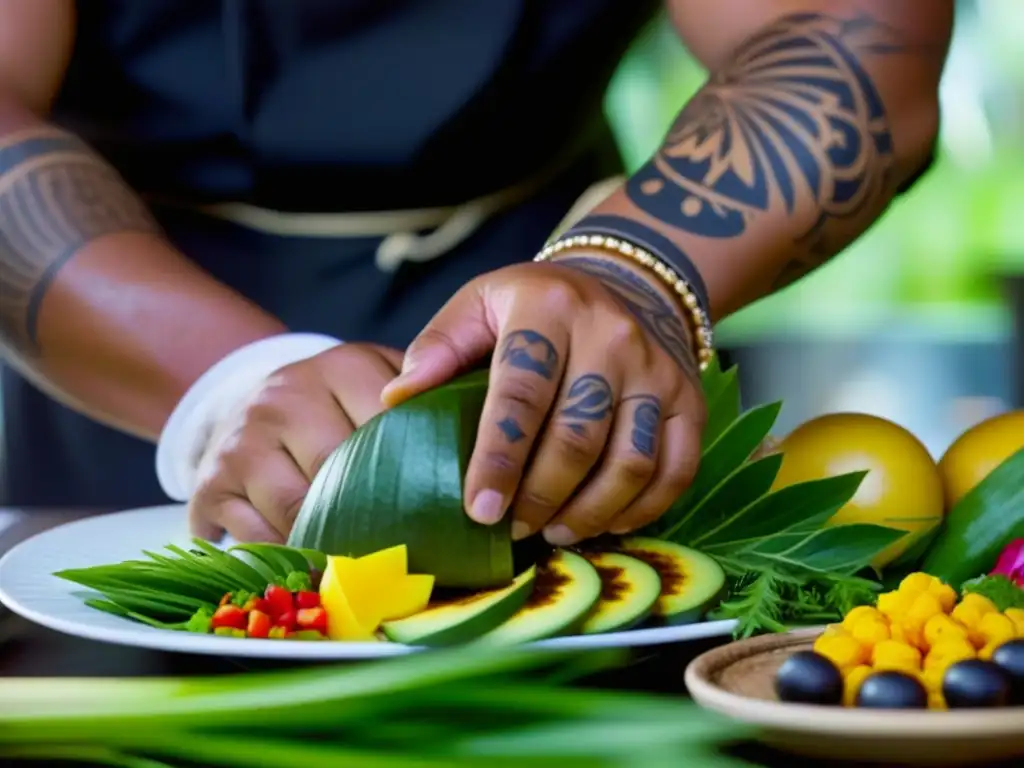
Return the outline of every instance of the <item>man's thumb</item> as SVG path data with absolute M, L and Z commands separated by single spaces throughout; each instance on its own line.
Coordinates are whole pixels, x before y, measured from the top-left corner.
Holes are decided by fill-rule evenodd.
M 386 407 L 392 407 L 417 394 L 440 385 L 470 368 L 493 349 L 496 335 L 488 324 L 482 300 L 477 294 L 471 298 L 457 296 L 440 310 L 406 350 L 400 375 L 382 390 L 381 399 Z

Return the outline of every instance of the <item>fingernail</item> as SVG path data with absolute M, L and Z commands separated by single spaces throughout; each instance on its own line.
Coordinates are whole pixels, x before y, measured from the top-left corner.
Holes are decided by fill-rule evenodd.
M 578 537 L 571 529 L 564 525 L 555 525 L 544 528 L 544 538 L 550 544 L 556 546 L 567 546 L 578 542 Z
M 631 533 L 633 529 L 627 526 L 628 527 L 614 527 L 609 530 L 609 534 L 620 536 L 625 535 Z
M 410 373 L 417 365 L 415 358 L 408 354 L 403 359 L 401 371 L 401 375 L 404 376 Z
M 503 517 L 505 504 L 501 494 L 494 490 L 486 489 L 476 495 L 471 508 L 470 517 L 481 524 L 494 524 Z
M 531 533 L 531 528 L 527 523 L 520 521 L 513 521 L 511 528 L 511 537 L 513 541 L 517 541 L 527 538 Z

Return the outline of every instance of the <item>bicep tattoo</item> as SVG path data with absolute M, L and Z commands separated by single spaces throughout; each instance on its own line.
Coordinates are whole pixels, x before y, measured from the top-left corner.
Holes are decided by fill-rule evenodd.
M 158 232 L 158 227 L 142 202 L 111 167 L 75 137 L 53 128 L 42 127 L 16 133 L 0 139 L 0 338 L 22 354 L 37 354 L 37 326 L 40 304 L 56 274 L 83 246 L 103 236 L 119 232 Z
M 855 217 L 885 204 L 892 182 L 893 144 L 883 102 L 861 59 L 866 55 L 884 55 L 905 50 L 897 31 L 864 15 L 845 20 L 818 12 L 786 16 L 742 45 L 727 68 L 717 73 L 683 110 L 654 158 L 629 180 L 625 192 L 638 208 L 669 226 L 699 236 L 722 239 L 742 236 L 751 220 L 769 211 L 814 210 L 812 221 L 804 219 L 796 243 L 806 262 L 804 273 L 826 259 L 833 249 L 825 240 L 829 221 Z

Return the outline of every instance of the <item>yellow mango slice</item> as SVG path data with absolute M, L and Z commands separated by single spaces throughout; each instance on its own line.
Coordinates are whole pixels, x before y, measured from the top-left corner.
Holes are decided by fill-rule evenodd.
M 376 630 L 382 622 L 404 618 L 424 610 L 428 605 L 434 584 L 433 575 L 407 574 L 407 549 L 405 545 L 399 545 L 358 558 L 329 558 L 333 577 L 344 594 L 351 613 L 359 625 L 372 632 Z
M 349 600 L 337 576 L 333 558 L 329 558 L 327 567 L 322 577 L 319 591 L 322 605 L 328 616 L 328 638 L 334 640 L 356 642 L 377 642 L 374 632 L 376 625 L 368 627 L 363 624 L 351 607 Z
M 379 592 L 377 608 L 382 617 L 382 621 L 390 621 L 405 618 L 425 610 L 430 600 L 434 584 L 434 575 L 412 574 L 405 576 L 398 582 Z
M 381 550 L 355 559 L 361 572 L 361 577 L 368 580 L 370 584 L 397 579 L 408 574 L 408 556 L 407 547 L 403 544 Z

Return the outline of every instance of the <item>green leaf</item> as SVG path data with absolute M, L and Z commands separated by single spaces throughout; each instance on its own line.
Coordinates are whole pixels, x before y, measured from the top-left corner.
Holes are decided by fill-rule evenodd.
M 464 511 L 463 482 L 486 394 L 488 371 L 479 371 L 417 396 L 379 415 L 361 427 L 334 452 L 316 476 L 288 540 L 289 546 L 310 548 L 331 555 L 362 556 L 381 549 L 402 544 L 407 545 L 410 571 L 434 575 L 439 587 L 492 588 L 510 583 L 514 575 L 509 515 L 492 527 L 472 521 Z
M 778 415 L 781 404 L 771 404 L 750 410 L 728 427 L 702 456 L 697 473 L 691 485 L 683 495 L 652 528 L 654 533 L 650 534 L 673 538 L 689 528 L 692 520 L 697 517 L 697 511 L 712 493 L 721 490 L 723 483 L 732 482 L 731 476 L 748 460 L 770 430 Z
M 242 588 L 254 592 L 260 592 L 266 587 L 266 583 L 261 574 L 249 564 L 237 558 L 202 539 L 195 538 L 192 543 L 206 555 L 210 566 L 224 574 L 226 578 L 232 579 Z
M 922 565 L 922 569 L 957 588 L 965 581 L 991 570 L 1004 546 L 1013 539 L 1024 537 L 1024 448 L 1001 463 L 950 510 Z
M 725 555 L 764 540 L 783 535 L 787 530 L 811 521 L 822 524 L 836 511 L 852 498 L 866 473 L 859 472 L 791 485 L 763 497 L 741 509 L 729 512 L 721 519 L 701 519 L 703 526 L 690 540 L 692 546 L 702 548 L 706 551 Z
M 722 373 L 709 376 L 707 384 L 704 388 L 708 416 L 702 437 L 702 445 L 705 449 L 717 440 L 725 430 L 739 418 L 741 407 L 737 366 Z
M 794 545 L 784 550 L 776 551 L 759 543 L 750 547 L 747 552 L 761 556 L 784 567 L 804 568 L 824 572 L 852 573 L 862 568 L 883 550 L 906 535 L 906 531 L 869 524 L 850 524 L 827 527 L 810 534 Z
M 742 466 L 726 478 L 710 493 L 697 503 L 685 517 L 677 520 L 669 520 L 671 526 L 660 536 L 686 546 L 695 533 L 706 528 L 710 520 L 722 520 L 734 511 L 745 508 L 768 493 L 781 466 L 783 456 L 774 454 Z

